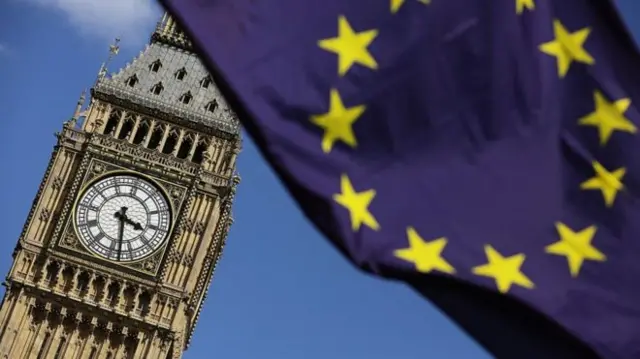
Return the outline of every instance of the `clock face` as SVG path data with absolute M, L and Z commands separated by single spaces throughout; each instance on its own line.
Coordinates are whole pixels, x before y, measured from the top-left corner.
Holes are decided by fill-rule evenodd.
M 102 179 L 92 185 L 84 192 L 79 200 L 75 213 L 75 222 L 81 242 L 96 255 L 106 259 L 123 262 L 128 262 L 141 259 L 151 254 L 167 240 L 171 223 L 170 207 L 164 194 L 153 184 L 139 177 L 131 175 L 114 175 Z

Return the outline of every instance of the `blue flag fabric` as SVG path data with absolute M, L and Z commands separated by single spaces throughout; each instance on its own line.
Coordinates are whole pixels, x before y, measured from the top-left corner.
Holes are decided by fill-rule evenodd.
M 497 357 L 610 358 L 640 358 L 640 203 L 640 140 L 637 129 L 640 119 L 640 56 L 610 0 L 378 0 L 163 0 L 197 44 L 214 75 L 257 144 L 310 219 L 357 266 L 376 275 L 404 280 L 433 301 Z

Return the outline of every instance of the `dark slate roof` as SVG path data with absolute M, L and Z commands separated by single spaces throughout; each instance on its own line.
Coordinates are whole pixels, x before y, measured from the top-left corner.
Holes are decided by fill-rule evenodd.
M 186 49 L 160 41 L 152 41 L 139 56 L 115 74 L 100 78 L 95 86 L 94 90 L 126 100 L 192 121 L 198 122 L 232 134 L 239 133 L 239 124 L 235 115 L 229 108 L 225 100 L 212 81 L 207 88 L 201 87 L 201 81 L 210 75 L 196 54 Z M 164 89 L 158 96 L 151 92 L 152 87 L 161 82 Z M 194 97 L 187 105 L 180 101 L 181 96 L 189 92 Z M 214 112 L 207 111 L 206 106 L 211 101 L 217 101 L 217 107 Z M 162 66 L 157 73 L 150 70 L 151 65 L 159 60 Z M 132 87 L 127 84 L 127 80 L 135 75 L 139 81 Z M 185 70 L 186 74 L 181 81 L 174 75 L 181 69 Z

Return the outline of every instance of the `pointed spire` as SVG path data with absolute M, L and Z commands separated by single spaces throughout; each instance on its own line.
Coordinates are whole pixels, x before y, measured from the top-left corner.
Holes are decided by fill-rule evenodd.
M 74 113 L 73 118 L 77 120 L 80 117 L 84 116 L 84 111 L 82 111 L 82 107 L 84 106 L 86 99 L 86 94 L 87 90 L 85 89 L 84 88 L 77 103 L 77 105 Z
M 165 12 L 162 17 L 157 26 L 157 32 L 158 32 L 163 35 L 170 35 L 174 32 L 176 31 L 176 27 L 175 22 L 171 16 L 166 12 Z
M 157 24 L 156 29 L 152 36 L 152 42 L 156 40 L 160 40 L 184 48 L 189 49 L 191 48 L 191 44 L 182 30 L 179 28 L 177 23 L 172 16 L 165 12 L 160 20 Z
M 82 111 L 82 107 L 84 106 L 86 99 L 86 94 L 87 90 L 85 89 L 84 88 L 78 100 L 73 116 L 69 120 L 64 123 L 65 126 L 73 128 L 75 127 L 79 118 L 85 116 L 86 112 L 87 111 Z

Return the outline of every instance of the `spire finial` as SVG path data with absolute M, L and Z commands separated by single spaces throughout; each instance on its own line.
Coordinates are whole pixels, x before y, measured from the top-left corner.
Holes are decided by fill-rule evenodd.
M 120 49 L 119 45 L 120 41 L 120 37 L 116 37 L 114 41 L 114 43 L 109 46 L 109 55 L 107 59 L 101 66 L 98 76 L 98 81 L 106 76 L 107 72 L 107 67 L 113 58 L 114 57 L 118 54 Z

